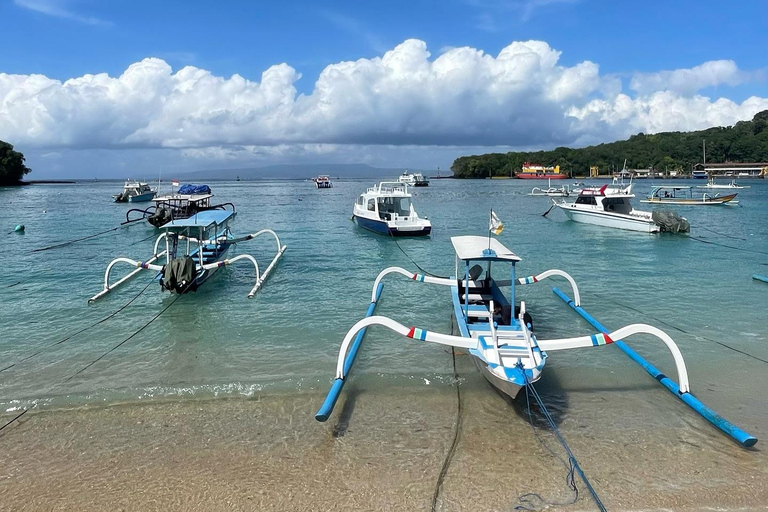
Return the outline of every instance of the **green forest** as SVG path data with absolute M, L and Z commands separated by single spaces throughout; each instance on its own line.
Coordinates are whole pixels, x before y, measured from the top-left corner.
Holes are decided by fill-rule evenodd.
M 24 175 L 29 173 L 30 169 L 26 167 L 24 163 L 25 159 L 22 153 L 15 151 L 12 145 L 0 140 L 0 186 L 9 185 L 15 185 L 20 183 Z
M 570 176 L 587 176 L 592 165 L 598 167 L 600 174 L 609 174 L 622 168 L 626 159 L 627 168 L 652 168 L 658 171 L 674 171 L 690 174 L 693 165 L 702 162 L 702 141 L 706 141 L 706 157 L 708 163 L 739 162 L 768 162 L 768 110 L 757 113 L 751 121 L 742 121 L 728 127 L 715 127 L 695 132 L 669 132 L 647 135 L 642 133 L 632 136 L 627 140 L 608 143 L 576 149 L 561 147 L 548 151 L 496 153 L 460 157 L 450 166 L 455 178 L 485 178 L 495 176 L 514 176 L 526 161 L 547 166 L 559 165 L 562 172 Z

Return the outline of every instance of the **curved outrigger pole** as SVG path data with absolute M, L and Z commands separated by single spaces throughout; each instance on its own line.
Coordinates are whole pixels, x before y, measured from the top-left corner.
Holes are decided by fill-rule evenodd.
M 264 272 L 260 273 L 259 265 L 253 256 L 245 254 L 239 255 L 229 259 L 224 259 L 205 264 L 201 261 L 196 263 L 197 270 L 211 270 L 230 265 L 239 261 L 247 261 L 253 264 L 256 276 L 256 283 L 247 296 L 251 299 L 264 283 L 278 261 L 282 256 L 287 247 L 281 243 L 277 234 L 272 229 L 264 229 L 254 233 L 238 238 L 231 238 L 227 230 L 225 234 L 207 240 L 203 240 L 183 234 L 174 235 L 177 240 L 184 240 L 197 244 L 199 248 L 225 243 L 230 245 L 239 242 L 251 240 L 263 234 L 270 234 L 274 237 L 277 247 L 276 254 Z M 116 258 L 109 263 L 105 272 L 104 281 L 104 289 L 89 299 L 89 304 L 94 302 L 134 277 L 142 270 L 151 270 L 157 272 L 163 272 L 165 265 L 160 265 L 156 263 L 160 258 L 165 257 L 167 262 L 171 243 L 169 237 L 170 232 L 165 232 L 156 238 L 152 257 L 145 261 L 140 261 L 124 257 Z M 117 263 L 126 263 L 137 268 L 113 284 L 109 282 L 111 271 Z M 161 252 L 158 252 L 160 245 L 164 240 L 167 248 Z

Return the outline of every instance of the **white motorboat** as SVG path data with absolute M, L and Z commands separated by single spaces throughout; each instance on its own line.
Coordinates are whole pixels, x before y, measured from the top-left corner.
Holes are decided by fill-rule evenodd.
M 409 173 L 406 169 L 403 174 L 398 177 L 398 183 L 403 183 L 411 186 L 420 187 L 425 187 L 429 185 L 429 181 L 420 173 Z
M 330 181 L 330 177 L 326 175 L 320 175 L 313 179 L 317 189 L 323 189 L 332 188 L 334 184 Z
M 690 228 L 688 221 L 673 212 L 665 211 L 656 211 L 652 212 L 637 210 L 632 207 L 630 199 L 636 197 L 629 192 L 630 188 L 618 189 L 605 185 L 599 188 L 584 188 L 574 202 L 568 204 L 566 201 L 554 202 L 554 205 L 561 209 L 570 220 L 577 222 L 615 228 L 649 233 L 668 232 L 687 232 Z
M 408 191 L 408 184 L 396 182 L 381 182 L 360 195 L 354 205 L 352 219 L 361 227 L 380 234 L 396 236 L 422 236 L 431 234 L 431 222 L 418 216 L 412 204 L 412 196 Z
M 122 193 L 113 196 L 114 202 L 147 202 L 153 199 L 158 191 L 152 189 L 147 183 L 135 181 L 126 181 Z

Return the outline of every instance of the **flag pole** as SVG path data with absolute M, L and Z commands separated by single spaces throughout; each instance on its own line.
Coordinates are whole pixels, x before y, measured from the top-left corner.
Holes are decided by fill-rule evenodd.
M 493 215 L 493 211 L 491 208 L 489 215 L 489 219 L 488 238 L 488 249 L 490 252 L 491 246 L 491 230 Z

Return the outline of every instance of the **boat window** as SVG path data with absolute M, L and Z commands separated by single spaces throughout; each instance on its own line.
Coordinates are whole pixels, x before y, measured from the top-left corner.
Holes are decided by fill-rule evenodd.
M 386 197 L 382 198 L 379 198 L 379 214 L 394 214 L 398 216 L 410 216 L 410 198 L 404 197 Z
M 576 200 L 576 204 L 596 205 L 596 202 L 595 197 L 591 196 L 578 196 Z
M 373 199 L 369 199 L 367 205 L 368 212 L 369 211 L 375 211 L 375 200 Z
M 364 204 L 364 198 L 362 195 L 358 197 L 357 204 L 361 206 L 365 205 Z

